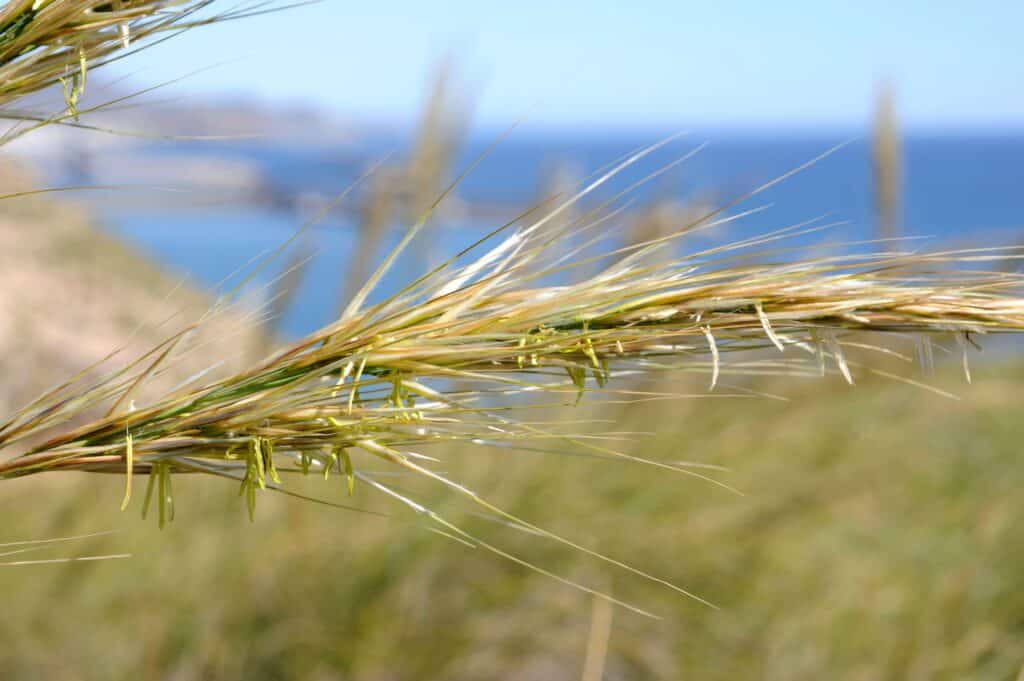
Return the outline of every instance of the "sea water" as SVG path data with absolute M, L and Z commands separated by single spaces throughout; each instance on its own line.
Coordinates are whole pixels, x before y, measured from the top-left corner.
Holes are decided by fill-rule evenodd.
M 591 208 L 707 142 L 696 154 L 669 172 L 648 181 L 618 200 L 645 201 L 672 198 L 725 206 L 829 151 L 828 155 L 781 182 L 731 206 L 725 214 L 757 211 L 723 227 L 696 236 L 679 247 L 702 248 L 811 220 L 835 225 L 827 230 L 795 239 L 793 245 L 844 244 L 843 249 L 878 250 L 878 244 L 848 245 L 875 238 L 870 144 L 864 140 L 849 140 L 840 135 L 807 137 L 756 135 L 690 136 L 679 138 L 611 178 L 585 199 Z M 903 234 L 923 238 L 903 243 L 900 248 L 916 250 L 1023 242 L 1024 136 L 979 134 L 910 136 L 904 142 L 902 213 Z M 468 205 L 489 207 L 474 217 L 440 220 L 428 227 L 421 240 L 397 266 L 381 290 L 387 292 L 545 196 L 545 178 L 555 167 L 570 168 L 580 181 L 600 177 L 604 168 L 659 138 L 615 135 L 578 137 L 545 135 L 501 141 L 460 183 L 455 194 Z M 232 206 L 192 211 L 110 210 L 104 218 L 109 227 L 173 270 L 203 286 L 224 289 L 225 282 L 288 239 L 304 218 L 294 212 L 267 206 Z M 400 224 L 373 253 L 361 250 L 350 218 L 337 216 L 326 219 L 309 231 L 313 254 L 291 307 L 277 323 L 283 334 L 297 337 L 329 322 L 339 312 L 347 264 L 355 257 L 378 262 L 400 236 Z M 374 159 L 401 150 L 401 140 L 375 139 L 360 148 L 281 148 L 250 143 L 218 146 L 215 151 L 257 162 L 279 194 L 317 193 L 330 197 L 346 188 Z M 453 168 L 452 174 L 479 158 L 492 140 L 472 139 Z M 280 258 L 254 276 L 255 291 L 278 276 L 285 260 Z M 168 147 L 163 153 L 172 154 L 181 147 Z

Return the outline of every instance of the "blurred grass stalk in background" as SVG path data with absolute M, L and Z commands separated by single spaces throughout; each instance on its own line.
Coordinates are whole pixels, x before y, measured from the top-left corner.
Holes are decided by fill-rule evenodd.
M 433 214 L 432 204 L 444 190 L 444 184 L 452 172 L 456 158 L 464 142 L 469 123 L 471 103 L 464 100 L 463 87 L 451 57 L 441 62 L 429 84 L 419 123 L 407 158 L 398 162 L 385 162 L 368 177 L 359 200 L 358 220 L 353 252 L 362 255 L 350 257 L 347 263 L 339 308 L 340 313 L 371 274 L 374 262 L 381 253 L 385 239 L 398 224 L 413 224 L 420 216 Z M 427 244 L 422 246 L 416 262 L 423 269 L 433 265 L 443 255 Z
M 883 83 L 878 90 L 873 128 L 873 180 L 875 196 L 875 215 L 876 237 L 894 249 L 897 244 L 896 240 L 903 234 L 901 224 L 903 153 L 898 124 L 893 86 L 888 83 Z

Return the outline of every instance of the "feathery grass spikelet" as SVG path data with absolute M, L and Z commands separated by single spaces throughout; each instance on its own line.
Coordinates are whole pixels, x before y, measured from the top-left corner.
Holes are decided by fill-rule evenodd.
M 0 117 L 20 123 L 0 137 L 0 145 L 39 127 L 54 124 L 80 125 L 79 116 L 112 103 L 106 103 L 85 109 L 80 106 L 89 72 L 154 44 L 158 37 L 168 37 L 197 27 L 252 16 L 284 7 L 260 3 L 244 3 L 220 13 L 207 13 L 214 0 L 10 0 L 0 11 Z M 14 104 L 28 95 L 55 86 L 61 86 L 67 110 L 56 114 L 14 108 Z
M 979 274 L 949 265 L 972 266 L 1006 255 L 974 250 L 921 255 L 895 253 L 837 256 L 775 263 L 746 260 L 741 256 L 812 228 L 802 225 L 759 238 L 674 257 L 655 257 L 667 241 L 626 246 L 599 256 L 609 264 L 595 275 L 571 278 L 587 257 L 566 260 L 563 247 L 607 224 L 597 219 L 545 229 L 546 215 L 520 227 L 511 226 L 490 236 L 502 240 L 474 260 L 455 257 L 383 301 L 364 306 L 369 290 L 360 291 L 340 319 L 230 377 L 200 386 L 189 384 L 131 412 L 111 408 L 105 417 L 60 432 L 71 417 L 106 403 L 120 404 L 177 346 L 174 338 L 128 367 L 88 386 L 77 380 L 58 387 L 0 425 L 0 450 L 28 441 L 37 442 L 25 453 L 0 461 L 0 477 L 15 477 L 59 469 L 115 473 L 149 472 L 144 514 L 156 492 L 161 526 L 173 519 L 172 473 L 208 474 L 237 480 L 251 518 L 262 490 L 281 490 L 284 474 L 305 474 L 315 464 L 341 472 L 350 495 L 358 478 L 426 516 L 440 530 L 497 553 L 506 554 L 396 491 L 352 459 L 351 452 L 439 483 L 495 516 L 650 579 L 657 579 L 510 515 L 476 493 L 430 468 L 436 459 L 416 451 L 455 442 L 528 448 L 546 440 L 723 484 L 689 467 L 638 458 L 615 450 L 612 437 L 596 433 L 564 434 L 555 425 L 529 421 L 525 415 L 585 395 L 617 397 L 615 375 L 657 372 L 667 367 L 710 372 L 710 388 L 746 364 L 729 358 L 770 348 L 775 359 L 757 359 L 756 368 L 787 373 L 828 361 L 851 384 L 854 369 L 843 348 L 847 334 L 951 336 L 965 348 L 972 334 L 1024 331 L 1022 278 L 1007 273 Z M 398 254 L 393 254 L 367 284 L 372 286 Z M 692 232 L 693 224 L 680 227 L 675 237 Z

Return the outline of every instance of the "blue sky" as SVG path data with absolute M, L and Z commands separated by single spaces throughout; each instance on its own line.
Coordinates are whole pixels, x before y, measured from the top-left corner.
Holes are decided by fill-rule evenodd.
M 133 59 L 138 84 L 172 78 L 213 64 L 217 67 L 188 78 L 177 91 L 226 97 L 239 93 L 269 101 L 303 102 L 362 117 L 398 122 L 410 121 L 423 94 L 427 76 L 447 52 L 456 55 L 468 89 L 476 93 L 476 120 L 484 125 L 503 125 L 526 113 L 532 126 L 552 128 L 677 128 L 689 126 L 858 128 L 869 118 L 876 85 L 885 78 L 894 84 L 904 124 L 919 128 L 1024 128 L 1024 49 L 1020 48 L 1024 3 L 915 1 L 807 2 L 714 2 L 502 1 L 404 2 L 325 0 L 319 4 L 194 32 Z

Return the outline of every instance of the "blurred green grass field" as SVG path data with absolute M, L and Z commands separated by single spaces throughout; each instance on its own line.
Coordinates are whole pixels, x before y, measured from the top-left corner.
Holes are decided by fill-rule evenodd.
M 1024 535 L 1022 531 L 1024 472 L 1018 457 L 1024 429 L 1018 399 L 1024 368 L 998 361 L 975 366 L 972 386 L 950 368 L 927 380 L 961 396 L 959 402 L 891 381 L 868 381 L 851 388 L 838 378 L 771 380 L 769 389 L 789 399 L 658 401 L 629 409 L 616 429 L 659 431 L 628 450 L 654 459 L 696 461 L 729 467 L 723 479 L 746 493 L 741 497 L 699 480 L 635 464 L 583 457 L 473 450 L 446 452 L 443 468 L 526 519 L 671 581 L 719 605 L 715 610 L 548 541 L 472 515 L 448 493 L 398 479 L 393 482 L 517 555 L 654 611 L 660 621 L 614 610 L 604 679 L 1015 679 L 1024 661 Z M 470 549 L 425 530 L 408 511 L 357 485 L 355 503 L 392 515 L 383 519 L 264 494 L 252 525 L 232 483 L 177 477 L 175 484 L 177 519 L 163 531 L 139 519 L 139 498 L 124 515 L 118 511 L 124 483 L 120 477 L 64 474 L 4 482 L 5 542 L 119 528 L 125 531 L 32 556 L 131 551 L 129 560 L 0 568 L 6 613 L 0 620 L 0 677 L 83 679 L 580 679 L 591 620 L 593 598 L 483 551 Z M 305 490 L 345 503 L 343 481 L 310 479 Z

